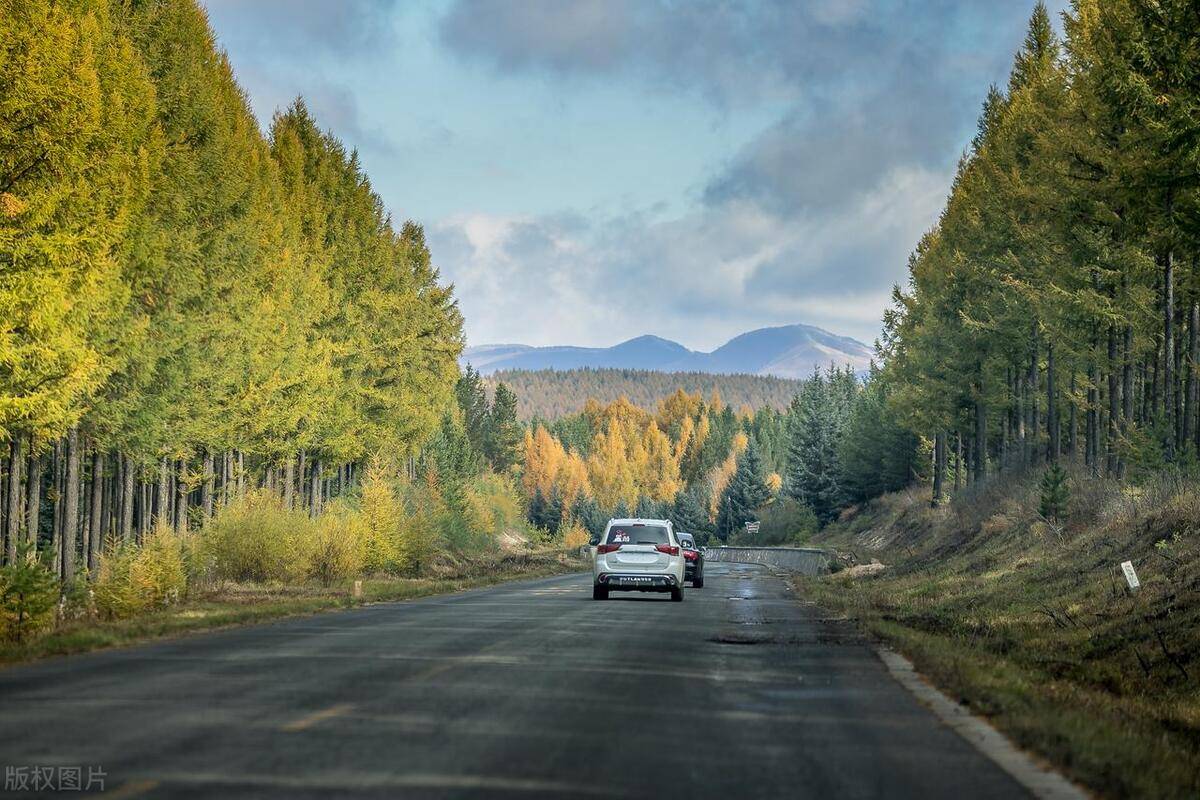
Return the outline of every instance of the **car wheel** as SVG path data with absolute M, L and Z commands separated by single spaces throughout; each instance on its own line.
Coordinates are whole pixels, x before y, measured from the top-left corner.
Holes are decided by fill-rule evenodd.
M 693 588 L 702 588 L 704 585 L 704 579 L 702 573 L 693 579 L 692 584 Z
M 674 602 L 681 602 L 684 598 L 683 590 L 682 586 L 671 589 L 671 600 Z
M 609 593 L 608 589 L 600 586 L 593 586 L 593 600 L 607 600 Z

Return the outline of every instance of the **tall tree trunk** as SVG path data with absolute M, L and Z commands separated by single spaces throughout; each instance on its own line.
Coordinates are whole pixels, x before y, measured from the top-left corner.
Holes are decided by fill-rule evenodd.
M 974 448 L 974 458 L 972 479 L 977 482 L 985 476 L 987 463 L 987 426 L 986 407 L 983 397 L 984 386 L 981 379 L 978 385 L 978 393 L 975 404 L 975 425 Z
M 296 458 L 289 455 L 285 461 L 284 475 L 283 500 L 284 507 L 288 510 L 292 509 L 294 500 L 296 479 L 295 470 L 296 462 Z
M 962 488 L 963 466 L 963 442 L 961 432 L 956 432 L 955 470 L 954 477 L 954 489 L 956 493 Z
M 1089 466 L 1093 476 L 1098 475 L 1098 415 L 1099 411 L 1098 380 L 1097 368 L 1093 360 L 1088 366 L 1088 379 L 1086 432 L 1085 463 Z
M 52 484 L 54 492 L 53 500 L 52 541 L 52 549 L 56 574 L 61 580 L 63 559 L 62 554 L 64 500 L 66 452 L 65 440 L 58 440 L 55 444 L 52 464 L 53 468 Z
M 1118 422 L 1120 418 L 1120 400 L 1118 378 L 1118 368 L 1117 333 L 1115 327 L 1110 326 L 1107 333 L 1107 356 L 1108 360 L 1107 391 L 1108 409 L 1106 431 L 1106 460 L 1105 473 L 1107 477 L 1116 477 L 1118 472 L 1119 449 L 1118 434 Z
M 1185 447 L 1191 446 L 1194 435 L 1197 431 L 1196 418 L 1200 387 L 1198 387 L 1197 370 L 1200 365 L 1200 300 L 1193 300 L 1190 307 L 1188 357 L 1186 366 L 1185 397 L 1181 441 Z
M 1138 367 L 1139 379 L 1139 392 L 1137 405 L 1135 407 L 1136 418 L 1135 423 L 1140 426 L 1146 425 L 1149 419 L 1149 405 L 1150 383 L 1148 375 L 1148 367 L 1144 358 L 1139 363 Z
M 1028 373 L 1029 418 L 1027 435 L 1030 447 L 1028 462 L 1031 466 L 1039 461 L 1040 440 L 1039 435 L 1039 389 L 1040 379 L 1038 366 L 1039 352 L 1039 334 L 1036 321 L 1031 332 L 1031 346 Z
M 189 495 L 189 488 L 187 480 L 187 462 L 185 458 L 177 461 L 175 478 L 176 488 L 175 528 L 178 533 L 186 533 L 188 525 Z
M 203 481 L 201 495 L 201 503 L 205 522 L 213 517 L 214 510 L 215 464 L 213 452 L 206 448 L 204 452 L 203 467 Z
M 1047 409 L 1046 413 L 1048 437 L 1047 462 L 1057 462 L 1061 454 L 1058 403 L 1056 385 L 1054 343 L 1052 339 L 1047 341 Z
M 113 464 L 109 495 L 107 504 L 108 510 L 106 517 L 105 537 L 119 537 L 121 533 L 120 529 L 123 513 L 124 494 L 123 494 L 125 463 L 122 455 L 118 450 L 111 453 L 111 463 Z
M 1176 452 L 1180 451 L 1183 440 L 1182 431 L 1183 408 L 1186 394 L 1184 381 L 1186 374 L 1186 366 L 1184 334 L 1187 322 L 1187 313 L 1182 309 L 1177 307 L 1174 324 L 1176 335 L 1176 339 L 1174 371 L 1175 381 L 1173 385 L 1174 405 L 1173 411 L 1175 423 L 1174 433 L 1176 438 L 1174 447 Z
M 6 545 L 7 521 L 10 515 L 8 511 L 7 489 L 9 472 L 9 465 L 8 448 L 0 448 L 0 564 L 6 563 L 5 558 Z
M 170 483 L 170 472 L 167 459 L 165 456 L 160 459 L 158 480 L 156 493 L 153 525 L 170 524 L 170 508 L 171 504 Z
M 1078 411 L 1078 406 L 1076 398 L 1076 374 L 1072 368 L 1069 384 L 1070 403 L 1068 409 L 1068 436 L 1067 449 L 1068 457 L 1072 460 L 1077 459 Z
M 298 494 L 297 505 L 302 508 L 308 507 L 308 494 L 306 486 L 307 463 L 306 458 L 306 450 L 300 449 L 298 457 L 298 471 L 297 478 L 298 488 L 297 490 Z
M 227 506 L 231 500 L 233 475 L 233 454 L 232 450 L 227 450 L 223 453 L 222 466 L 221 495 L 220 503 L 222 507 Z
M 66 448 L 66 468 L 64 494 L 62 542 L 62 576 L 65 583 L 69 583 L 74 579 L 76 567 L 76 548 L 78 543 L 79 529 L 81 456 L 78 429 L 76 425 L 69 430 Z
M 1122 399 L 1123 403 L 1122 416 L 1127 428 L 1134 415 L 1134 379 L 1133 346 L 1133 332 L 1131 326 L 1126 325 L 1123 330 L 1122 375 Z
M 98 447 L 93 446 L 93 451 L 91 471 L 91 494 L 89 516 L 89 530 L 87 540 L 87 555 L 86 562 L 89 572 L 95 568 L 102 538 L 103 504 L 105 457 Z
M 933 480 L 931 502 L 931 507 L 937 508 L 942 500 L 945 465 L 945 433 L 940 431 L 935 434 L 933 461 Z
M 133 532 L 134 494 L 134 465 L 126 455 L 122 454 L 121 459 L 123 464 L 122 475 L 122 492 L 120 534 L 122 541 L 128 541 L 131 537 Z
M 43 456 L 36 451 L 36 447 L 31 436 L 29 462 L 27 473 L 26 502 L 27 514 L 25 539 L 37 545 L 39 536 L 42 474 L 43 470 Z
M 111 468 L 107 468 L 107 473 L 104 480 L 102 501 L 101 505 L 100 552 L 102 553 L 109 537 L 113 535 L 116 521 L 119 513 L 120 461 L 115 454 L 105 456 L 106 464 L 111 464 Z
M 20 499 L 21 479 L 21 468 L 24 461 L 23 445 L 25 440 L 23 436 L 15 435 L 10 444 L 6 510 L 7 516 L 4 538 L 5 563 L 10 564 L 14 563 L 19 539 L 21 533 L 22 511 Z
M 153 523 L 153 502 L 154 486 L 148 481 L 143 481 L 141 486 L 142 496 L 142 504 L 139 527 L 138 538 L 139 542 L 148 533 Z
M 1006 367 L 1005 384 L 1008 395 L 1007 406 L 1001 416 L 1001 421 L 999 455 L 1000 469 L 1006 469 L 1010 463 L 1010 453 L 1011 409 L 1013 401 L 1013 386 L 1011 376 L 1011 369 Z
M 245 475 L 244 456 L 243 452 L 239 449 L 236 455 L 236 480 L 237 492 L 239 497 L 244 496 L 245 492 Z
M 320 514 L 322 505 L 322 463 L 320 459 L 315 459 L 312 464 L 310 516 L 314 518 Z
M 1175 408 L 1175 379 L 1174 375 L 1175 359 L 1174 318 L 1174 260 L 1172 251 L 1168 248 L 1159 258 L 1163 273 L 1162 309 L 1163 317 L 1163 404 L 1169 435 L 1164 443 L 1166 457 L 1171 461 L 1174 457 L 1174 445 L 1176 433 Z
M 1021 464 L 1027 467 L 1030 462 L 1030 451 L 1027 425 L 1028 421 L 1028 374 L 1018 369 L 1017 382 L 1017 422 L 1016 427 L 1018 440 L 1021 452 Z
M 1130 430 L 1133 425 L 1134 406 L 1134 372 L 1132 326 L 1125 325 L 1122 332 L 1122 341 L 1121 366 L 1122 370 L 1121 389 L 1121 398 L 1122 402 L 1120 431 L 1123 437 L 1127 437 Z M 1118 478 L 1124 479 L 1126 465 L 1123 458 L 1118 464 Z

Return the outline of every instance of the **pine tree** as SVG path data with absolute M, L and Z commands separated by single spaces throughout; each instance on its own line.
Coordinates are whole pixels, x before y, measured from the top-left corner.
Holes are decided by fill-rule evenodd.
M 1044 473 L 1040 482 L 1040 496 L 1039 511 L 1042 516 L 1055 522 L 1059 522 L 1066 514 L 1070 496 L 1070 490 L 1066 470 L 1057 463 L 1053 463 Z
M 521 431 L 516 412 L 517 402 L 516 395 L 503 383 L 499 383 L 496 388 L 491 409 L 486 421 L 486 452 L 489 462 L 496 471 L 505 471 L 517 463 Z
M 823 525 L 836 516 L 842 505 L 844 495 L 839 482 L 838 435 L 841 429 L 830 385 L 816 372 L 798 396 L 791 412 L 791 443 L 789 447 L 787 472 L 784 481 L 784 490 L 787 495 L 812 508 Z
M 547 501 L 540 488 L 534 490 L 534 493 L 528 502 L 527 515 L 527 519 L 530 524 L 536 527 L 542 527 L 546 517 Z
M 473 448 L 480 453 L 487 453 L 487 433 L 490 411 L 486 393 L 481 376 L 469 363 L 456 385 L 455 390 L 456 399 L 461 413 L 466 434 Z
M 580 494 L 570 508 L 571 515 L 582 525 L 587 529 L 594 541 L 598 541 L 603 532 L 608 519 L 595 501 L 590 497 Z
M 702 495 L 702 486 L 695 486 L 679 493 L 676 497 L 670 516 L 675 526 L 679 530 L 691 533 L 696 536 L 699 543 L 705 543 L 714 530 L 713 524 L 708 514 L 708 498 Z
M 55 574 L 38 555 L 34 542 L 28 541 L 19 544 L 14 560 L 0 568 L 0 621 L 3 625 L 5 638 L 19 645 L 27 636 L 51 622 L 60 594 Z
M 551 535 L 557 535 L 564 519 L 564 504 L 562 496 L 557 487 L 553 487 L 544 505 L 539 526 L 545 528 Z
M 743 527 L 745 523 L 757 519 L 757 510 L 770 499 L 771 493 L 765 482 L 763 464 L 755 445 L 751 442 L 737 462 L 737 469 L 721 497 L 716 526 L 717 536 L 726 541 L 735 532 Z
M 652 497 L 645 495 L 640 495 L 634 513 L 635 517 L 643 519 L 657 519 L 664 518 L 665 514 L 662 505 Z
M 462 494 L 464 483 L 479 472 L 482 460 L 472 447 L 458 414 L 448 410 L 443 416 L 439 429 L 427 442 L 422 450 L 420 462 L 421 473 L 432 472 L 437 478 L 443 497 L 452 509 L 461 510 L 463 498 Z
M 838 448 L 839 482 L 848 500 L 859 502 L 884 493 L 902 489 L 910 483 L 918 472 L 918 437 L 897 421 L 894 411 L 889 406 L 885 386 L 877 373 L 854 400 Z
M 628 507 L 623 499 L 615 503 L 610 513 L 610 517 L 614 519 L 627 519 L 632 517 Z

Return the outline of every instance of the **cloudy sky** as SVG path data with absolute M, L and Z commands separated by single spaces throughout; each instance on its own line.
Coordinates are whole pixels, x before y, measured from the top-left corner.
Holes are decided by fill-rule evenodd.
M 608 345 L 647 332 L 707 350 L 752 327 L 805 322 L 871 342 L 893 283 L 903 280 L 907 253 L 935 220 L 989 83 L 1003 83 L 1035 0 L 410 0 L 202 0 L 261 122 L 302 94 L 322 123 L 359 152 L 373 183 L 394 217 L 423 223 L 442 275 L 455 284 L 471 344 L 496 343 Z

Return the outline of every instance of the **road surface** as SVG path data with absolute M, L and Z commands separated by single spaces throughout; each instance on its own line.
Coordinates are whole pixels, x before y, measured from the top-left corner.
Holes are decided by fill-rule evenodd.
M 0 670 L 0 765 L 100 767 L 109 791 L 123 797 L 550 797 L 573 796 L 724 798 L 1005 798 L 1026 796 L 1014 781 L 941 723 L 893 680 L 869 647 L 849 629 L 793 597 L 784 581 L 757 566 L 713 563 L 704 589 L 688 591 L 682 605 L 657 595 L 617 594 L 608 602 L 591 601 L 589 575 L 569 575 L 408 602 L 373 606 Z

